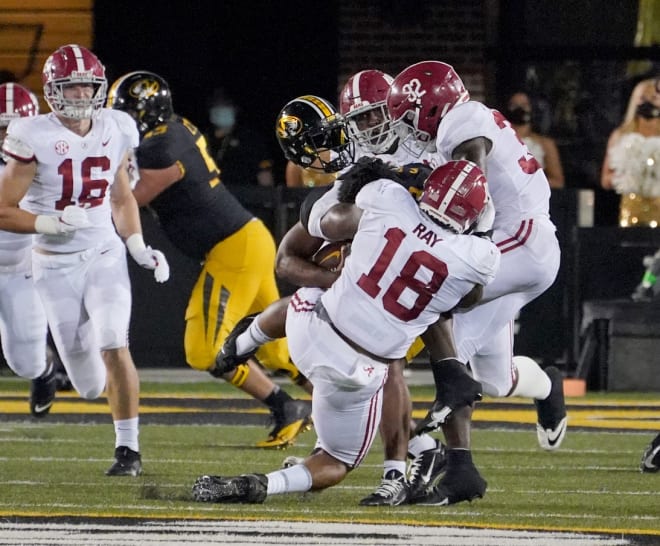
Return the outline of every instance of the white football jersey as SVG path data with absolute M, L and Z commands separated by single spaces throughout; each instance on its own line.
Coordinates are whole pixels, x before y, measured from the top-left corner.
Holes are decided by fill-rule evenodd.
M 0 230 L 0 272 L 11 270 L 23 270 L 28 271 L 30 268 L 29 256 L 31 251 L 33 236 L 29 234 L 16 233 Z M 0 172 L 4 169 L 5 163 L 0 159 Z
M 315 202 L 311 209 L 307 228 L 310 234 L 315 237 L 324 238 L 320 224 L 322 218 L 327 211 L 333 206 L 338 203 L 338 191 L 341 186 L 342 181 L 339 179 L 333 183 L 333 187 Z M 355 163 L 361 157 L 374 157 L 382 160 L 384 163 L 395 166 L 402 166 L 411 163 L 422 163 L 430 165 L 431 157 L 429 153 L 425 153 L 420 157 L 413 155 L 402 146 L 398 146 L 397 150 L 391 154 L 372 154 L 364 153 L 359 146 L 356 146 L 356 152 Z M 350 165 L 338 174 L 338 179 L 345 172 L 354 166 Z
M 91 131 L 84 136 L 79 136 L 65 127 L 53 113 L 32 117 L 18 118 L 10 122 L 3 149 L 8 155 L 20 161 L 37 160 L 37 173 L 20 206 L 35 214 L 59 215 L 68 204 L 86 208 L 92 226 L 66 235 L 52 235 L 38 234 L 35 238 L 35 245 L 43 249 L 58 252 L 75 252 L 89 248 L 110 237 L 117 237 L 111 216 L 109 193 L 117 172 L 127 152 L 139 145 L 139 135 L 134 121 L 127 113 L 111 109 L 103 109 L 93 121 Z
M 477 284 L 485 285 L 492 280 L 499 265 L 500 252 L 490 240 L 468 235 L 457 235 L 442 228 L 421 212 L 415 200 L 403 186 L 388 180 L 379 180 L 365 186 L 357 196 L 356 205 L 364 211 L 347 260 L 339 277 L 322 297 L 323 304 L 336 327 L 355 342 L 372 353 L 385 358 L 402 358 L 414 340 L 438 319 L 439 315 L 454 308 L 463 297 Z
M 453 150 L 463 142 L 481 136 L 488 138 L 492 143 L 492 148 L 486 158 L 486 176 L 495 211 L 494 228 L 516 224 L 525 219 L 541 215 L 549 216 L 550 185 L 541 166 L 518 137 L 515 131 L 501 113 L 478 102 L 470 101 L 453 107 L 441 121 L 438 127 L 435 153 L 431 155 L 431 166 L 435 168 L 450 161 Z

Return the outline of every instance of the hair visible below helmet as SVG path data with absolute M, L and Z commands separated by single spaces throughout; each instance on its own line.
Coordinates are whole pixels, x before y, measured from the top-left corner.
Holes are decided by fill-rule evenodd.
M 431 145 L 437 134 L 438 125 L 443 117 L 454 107 L 469 100 L 469 94 L 462 81 L 451 65 L 437 61 L 424 61 L 409 66 L 396 76 L 391 86 L 386 99 L 388 112 L 395 128 L 402 140 L 408 143 L 411 137 L 417 142 L 417 146 L 405 146 L 413 153 L 418 150 L 417 156 Z
M 160 76 L 154 73 L 146 71 L 135 71 L 122 76 L 113 83 L 108 94 L 108 107 L 124 111 L 128 113 L 135 119 L 141 136 L 166 122 L 173 114 L 172 96 L 168 83 Z
M 339 172 L 354 161 L 354 146 L 350 139 L 344 118 L 338 114 L 333 105 L 324 99 L 311 95 L 305 95 L 292 100 L 285 105 L 278 115 L 275 128 L 276 136 L 286 158 L 301 167 L 331 173 Z
M 392 147 L 397 138 L 392 126 L 386 106 L 386 97 L 393 79 L 390 75 L 377 70 L 370 69 L 358 72 L 348 79 L 340 94 L 340 113 L 345 117 L 351 135 L 363 150 L 369 153 L 380 154 L 388 152 Z M 376 120 L 380 121 L 370 126 Z M 369 116 L 373 116 L 371 122 Z
M 85 47 L 73 44 L 69 44 L 61 47 L 49 56 L 44 65 L 42 75 L 44 98 L 53 112 L 62 117 L 73 119 L 91 119 L 99 113 L 105 104 L 107 89 L 107 81 L 104 67 L 97 57 Z M 64 98 L 64 87 L 72 85 L 93 85 L 94 92 L 91 98 Z
M 483 172 L 476 164 L 466 160 L 458 160 L 449 162 L 433 170 L 425 182 L 424 189 L 419 201 L 419 207 L 435 222 L 459 234 L 466 232 L 477 220 L 484 209 L 487 201 L 487 182 Z
M 33 116 L 39 114 L 39 104 L 35 95 L 26 88 L 19 84 L 15 83 L 5 83 L 0 85 L 0 127 L 6 127 L 13 118 Z

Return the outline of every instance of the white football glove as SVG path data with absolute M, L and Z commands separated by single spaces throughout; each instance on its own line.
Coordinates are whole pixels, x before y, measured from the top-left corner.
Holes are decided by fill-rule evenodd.
M 150 247 L 145 245 L 142 235 L 137 233 L 130 236 L 126 241 L 126 246 L 130 254 L 137 264 L 146 269 L 153 270 L 155 279 L 159 283 L 165 282 L 169 279 L 170 271 L 169 265 L 164 255 L 161 251 L 155 250 Z
M 56 235 L 57 234 L 64 234 L 73 232 L 77 230 L 91 227 L 92 225 L 85 209 L 75 205 L 70 205 L 65 207 L 61 216 L 38 215 L 35 221 L 35 229 L 37 233 Z

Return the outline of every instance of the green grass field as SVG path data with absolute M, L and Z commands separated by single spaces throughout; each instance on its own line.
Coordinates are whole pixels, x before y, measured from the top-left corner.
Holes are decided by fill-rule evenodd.
M 660 474 L 643 474 L 637 469 L 642 450 L 660 427 L 660 395 L 592 394 L 569 402 L 569 432 L 560 452 L 542 452 L 536 442 L 533 405 L 514 400 L 506 404 L 487 400 L 475 414 L 473 441 L 474 460 L 489 484 L 485 498 L 477 501 L 446 507 L 403 506 L 392 508 L 359 507 L 357 502 L 379 483 L 382 460 L 382 446 L 376 442 L 365 462 L 341 484 L 324 492 L 270 497 L 263 505 L 208 505 L 190 501 L 191 485 L 199 474 L 237 474 L 251 471 L 264 473 L 279 467 L 286 454 L 306 455 L 314 445 L 314 431 L 304 433 L 289 450 L 262 450 L 252 446 L 267 435 L 264 410 L 232 389 L 217 383 L 181 384 L 146 383 L 142 385 L 143 405 L 140 441 L 145 474 L 139 478 L 107 478 L 103 472 L 111 463 L 114 433 L 105 403 L 88 404 L 69 393 L 61 393 L 51 416 L 37 421 L 27 415 L 27 382 L 0 377 L 0 517 L 92 517 L 284 519 L 314 521 L 385 522 L 520 529 L 591 531 L 619 534 L 655 535 L 660 544 Z M 417 418 L 424 414 L 433 392 L 427 387 L 413 387 Z M 252 416 L 248 424 L 240 424 L 244 416 Z

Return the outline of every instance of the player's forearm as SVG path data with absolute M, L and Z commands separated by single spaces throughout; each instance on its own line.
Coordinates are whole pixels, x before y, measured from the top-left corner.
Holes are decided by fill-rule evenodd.
M 117 231 L 122 239 L 126 240 L 127 238 L 136 233 L 142 233 L 141 223 L 137 204 L 132 197 L 123 200 L 117 203 L 113 203 L 112 208 L 112 215 Z
M 278 256 L 276 263 L 276 273 L 278 277 L 296 286 L 328 288 L 332 285 L 339 275 L 315 264 L 308 260 L 295 256 Z
M 19 233 L 36 233 L 35 224 L 37 219 L 37 215 L 16 207 L 0 206 L 0 229 L 7 231 Z

